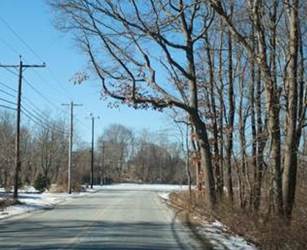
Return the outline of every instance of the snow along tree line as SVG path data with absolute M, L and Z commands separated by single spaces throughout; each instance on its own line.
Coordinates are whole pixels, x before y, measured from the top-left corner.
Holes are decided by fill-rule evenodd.
M 192 136 L 198 152 L 197 157 L 205 174 L 206 199 L 211 208 L 215 208 L 225 196 L 234 204 L 239 204 L 242 208 L 257 212 L 262 206 L 271 213 L 287 219 L 291 218 L 296 192 L 298 171 L 301 171 L 300 158 L 301 143 L 306 121 L 306 1 L 294 0 L 272 0 L 268 1 L 256 0 L 166 0 L 132 1 L 108 0 L 103 1 L 91 0 L 51 0 L 51 4 L 56 12 L 55 22 L 60 29 L 71 32 L 87 56 L 91 70 L 88 74 L 100 78 L 103 94 L 135 108 L 151 108 L 159 110 L 174 109 L 192 125 Z M 263 203 L 269 197 L 269 202 Z

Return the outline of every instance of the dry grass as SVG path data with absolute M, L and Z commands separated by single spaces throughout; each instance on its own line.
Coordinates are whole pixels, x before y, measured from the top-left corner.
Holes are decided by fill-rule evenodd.
M 192 213 L 195 213 L 208 221 L 217 219 L 229 228 L 231 232 L 233 232 L 244 237 L 255 244 L 261 249 L 268 250 L 303 250 L 307 249 L 307 201 L 306 197 L 307 191 L 307 186 L 300 185 L 297 190 L 296 201 L 296 205 L 293 212 L 293 218 L 290 224 L 287 224 L 280 219 L 276 217 L 268 215 L 267 211 L 261 211 L 257 213 L 250 212 L 231 205 L 226 200 L 221 202 L 218 208 L 213 211 L 209 210 L 206 204 L 204 194 L 198 194 L 193 191 L 192 198 L 192 206 L 188 205 L 189 197 L 188 193 L 184 192 L 180 193 L 175 193 L 171 195 L 171 202 L 184 208 Z
M 10 198 L 6 197 L 7 198 L 0 199 L 0 209 L 2 210 L 7 207 L 13 205 L 22 204 L 22 203 L 15 199 Z

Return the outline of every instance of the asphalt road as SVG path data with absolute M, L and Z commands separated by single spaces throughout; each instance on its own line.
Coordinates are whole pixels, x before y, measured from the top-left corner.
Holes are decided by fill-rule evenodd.
M 186 249 L 203 249 L 194 238 L 188 228 L 183 226 L 177 219 L 173 211 L 166 206 L 161 200 L 156 192 L 150 191 L 104 190 L 84 197 L 75 198 L 59 205 L 53 209 L 35 213 L 19 218 L 14 218 L 0 222 L 0 249 L 108 249 L 113 250 L 118 249 L 131 249 L 140 250 L 155 249 L 159 250 Z

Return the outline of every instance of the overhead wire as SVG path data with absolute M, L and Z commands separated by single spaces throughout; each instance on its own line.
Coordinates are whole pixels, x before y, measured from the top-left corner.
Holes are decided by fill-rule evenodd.
M 31 51 L 32 54 L 38 59 L 42 62 L 44 61 L 34 50 L 13 28 L 9 25 L 9 23 L 0 16 L 0 20 L 10 31 L 29 51 Z
M 16 96 L 6 91 L 7 90 L 0 89 L 0 92 L 4 94 L 13 98 L 16 98 Z
M 9 104 L 16 105 L 16 103 L 12 101 L 10 101 L 0 97 L 0 101 L 1 101 L 5 102 Z
M 2 44 L 3 44 L 10 50 L 15 54 L 20 55 L 20 53 L 12 46 L 5 40 L 1 37 L 0 38 L 0 42 L 2 42 Z
M 41 119 L 43 118 L 36 116 L 38 115 L 33 114 L 30 110 L 26 108 L 22 105 L 21 108 L 22 113 L 27 117 L 33 122 L 37 124 L 38 125 L 42 126 L 43 128 L 52 130 L 60 134 L 62 134 L 67 135 L 66 131 L 56 127 L 57 126 L 50 126 L 50 125 L 46 123 L 50 121 L 45 121 Z
M 72 98 L 67 95 L 67 93 L 68 91 L 64 89 L 64 87 L 57 81 L 54 82 L 57 84 L 52 84 L 52 86 L 56 86 L 57 87 L 52 89 L 56 90 L 61 96 L 62 94 L 65 98 L 70 99 Z M 51 84 L 50 80 L 49 80 L 44 77 L 35 69 L 33 69 L 33 71 L 37 76 L 43 83 L 47 83 L 48 82 L 50 86 Z M 47 66 L 47 70 L 49 73 L 49 70 Z
M 18 73 L 14 71 L 9 68 L 4 67 L 3 69 L 18 77 L 19 77 Z
M 40 91 L 28 80 L 24 77 L 23 78 L 24 82 L 39 96 L 47 102 L 49 103 L 50 107 L 54 108 L 59 111 L 60 105 L 58 105 L 53 102 L 46 96 Z M 60 112 L 64 112 L 63 110 Z
M 23 113 L 27 112 L 26 116 L 30 119 L 29 116 L 31 116 L 31 121 L 36 120 L 36 124 L 38 122 L 46 128 L 46 127 L 54 129 L 61 133 L 63 133 L 61 132 L 67 133 L 61 129 L 63 128 L 53 127 L 48 126 L 50 125 L 45 124 L 49 122 L 48 120 L 49 118 L 42 113 L 44 112 L 38 111 L 40 109 L 29 99 L 25 97 L 22 99 L 25 100 L 27 104 L 27 105 L 31 106 L 31 108 L 27 107 L 23 104 L 21 106 L 24 112 Z M 0 97 L 0 101 L 6 103 L 4 106 L 4 104 L 0 104 L 1 106 L 0 107 L 15 111 L 17 110 L 17 109 L 7 105 L 5 105 L 8 104 L 16 106 L 17 105 L 15 101 L 8 100 L 4 98 Z M 6 84 L 2 82 L 0 82 L 0 86 L 1 85 L 5 87 L 12 92 L 16 93 L 17 91 Z M 0 92 L 6 94 L 6 95 L 15 98 L 17 97 L 8 92 L 0 88 Z
M 10 31 L 31 53 L 36 57 L 39 61 L 44 62 L 44 61 L 40 55 L 21 37 L 9 24 L 9 23 L 0 16 L 0 20 Z M 66 96 L 67 98 L 67 90 L 65 90 L 63 86 L 59 83 L 58 79 L 56 79 L 55 75 L 52 70 L 48 67 L 46 68 L 49 73 L 56 81 L 55 81 L 61 91 L 63 91 L 65 97 Z M 9 49 L 15 53 L 19 54 L 18 51 L 5 41 L 2 38 L 2 41 Z M 34 69 L 33 69 L 36 75 L 37 74 L 43 81 L 45 80 L 41 78 L 43 77 Z
M 6 109 L 14 111 L 16 111 L 16 108 L 13 108 L 9 106 L 0 104 L 0 107 Z
M 42 111 L 38 111 L 39 109 L 29 98 L 25 97 L 23 97 L 23 101 L 24 101 L 28 104 L 26 105 L 30 105 L 33 111 L 34 112 L 38 115 L 40 116 L 44 116 L 44 119 L 49 119 Z M 5 87 L 12 92 L 17 93 L 17 90 L 13 88 L 12 88 L 8 85 L 6 83 L 0 82 L 0 86 L 1 85 Z M 1 92 L 11 97 L 16 98 L 16 96 L 11 94 L 8 92 L 2 89 L 0 89 L 0 93 Z M 8 103 L 14 104 L 15 105 L 17 103 L 8 100 L 4 100 L 4 99 L 0 97 L 0 100 L 4 101 Z
M 42 58 L 27 42 L 11 27 L 9 23 L 0 16 L 0 20 L 9 30 L 32 54 L 36 57 L 39 61 L 44 62 Z M 57 110 L 59 110 L 58 105 L 56 105 L 36 88 L 24 77 L 23 78 L 24 80 L 27 85 L 38 95 L 43 99 L 48 102 L 51 106 Z M 67 95 L 66 91 L 62 85 L 61 85 L 51 69 L 47 68 L 47 70 L 51 76 L 55 79 L 57 84 L 61 89 L 66 97 L 67 97 Z M 0 39 L 10 50 L 19 55 L 18 51 L 5 41 L 2 39 Z M 4 68 L 8 71 L 16 76 L 18 76 L 18 74 L 12 70 L 8 68 Z M 76 118 L 77 121 L 83 126 L 87 128 L 88 128 L 80 119 Z M 34 70 L 34 71 L 38 76 L 42 80 L 45 82 L 43 78 L 39 73 Z M 61 111 L 61 113 L 66 113 L 63 111 Z M 26 99 L 29 101 L 28 97 Z M 32 102 L 32 106 L 36 107 L 34 106 Z
M 46 119 L 47 119 L 51 118 L 49 117 L 34 104 L 29 98 L 25 97 L 23 97 L 23 103 L 25 103 L 29 106 L 30 106 L 33 111 L 34 109 L 37 114 L 38 112 L 38 114 Z
M 0 20 L 9 30 L 30 52 L 36 57 L 39 61 L 44 62 L 44 61 L 40 55 L 20 36 L 6 20 L 0 16 Z M 53 106 L 55 105 L 39 91 L 30 83 L 30 85 L 29 82 L 28 83 L 32 89 L 37 93 L 40 95 L 44 96 L 44 100 L 45 99 Z M 0 39 L 11 51 L 17 54 L 19 54 L 18 51 L 4 40 L 2 39 Z M 4 68 L 8 71 L 18 76 L 19 75 L 10 69 L 6 68 Z M 42 79 L 41 75 L 34 69 L 33 69 L 35 73 L 36 74 Z M 48 67 L 47 69 L 50 73 L 51 75 L 51 71 Z M 65 91 L 66 90 L 62 89 L 64 94 L 66 95 Z M 61 85 L 57 82 L 60 87 Z M 24 77 L 25 81 L 27 81 L 26 79 L 25 79 Z M 43 81 L 45 82 L 44 78 Z M 56 108 L 57 110 L 59 109 L 57 108 Z
M 17 90 L 0 81 L 0 85 L 1 85 L 10 90 L 16 93 L 17 93 Z

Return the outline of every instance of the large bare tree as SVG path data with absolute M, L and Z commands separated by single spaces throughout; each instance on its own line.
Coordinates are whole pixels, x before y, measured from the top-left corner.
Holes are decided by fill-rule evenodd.
M 206 124 L 199 112 L 199 94 L 198 90 L 200 80 L 196 73 L 195 56 L 195 49 L 203 43 L 203 37 L 207 32 L 214 18 L 213 10 L 198 1 L 158 1 L 154 0 L 148 1 L 117 1 L 68 0 L 66 1 L 52 1 L 54 6 L 59 10 L 65 21 L 60 23 L 61 28 L 73 31 L 81 45 L 87 54 L 93 67 L 102 82 L 104 93 L 120 101 L 136 108 L 152 107 L 156 109 L 162 109 L 170 107 L 181 109 L 188 113 L 200 143 L 202 164 L 206 174 L 207 197 L 212 207 L 216 202 L 215 183 L 210 145 L 208 141 L 208 133 Z

